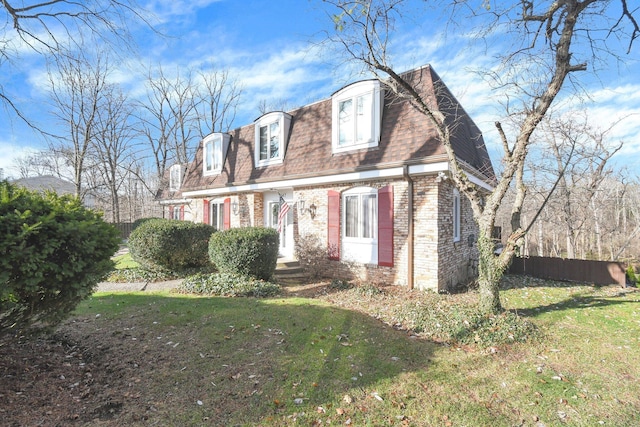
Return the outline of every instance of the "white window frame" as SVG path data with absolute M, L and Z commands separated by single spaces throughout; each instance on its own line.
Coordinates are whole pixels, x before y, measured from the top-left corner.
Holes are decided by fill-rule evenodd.
M 459 190 L 454 188 L 453 191 L 453 204 L 452 208 L 453 222 L 453 241 L 458 243 L 461 239 L 461 202 Z
M 171 217 L 170 219 L 176 220 L 180 220 L 180 214 L 182 206 L 183 205 L 174 205 L 171 212 Z
M 378 189 L 369 187 L 357 187 L 346 191 L 341 196 L 341 226 L 342 258 L 347 261 L 352 261 L 367 264 L 377 264 L 378 260 Z M 346 201 L 355 198 L 356 201 L 357 211 L 355 236 L 347 236 L 349 209 L 350 204 Z M 365 205 L 363 201 L 365 197 L 373 199 L 370 206 L 372 210 L 368 215 L 370 223 L 368 227 L 363 222 L 364 218 L 368 216 L 364 213 Z M 366 236 L 368 230 L 370 235 Z
M 335 93 L 332 97 L 332 152 L 336 153 L 378 147 L 380 139 L 384 92 L 378 80 L 367 80 L 354 83 Z M 341 141 L 341 106 L 347 102 L 351 102 L 352 110 L 352 118 L 348 124 L 348 129 L 342 127 L 343 133 L 350 133 L 353 138 L 348 142 Z M 360 103 L 365 97 L 369 97 L 371 101 L 369 106 Z M 366 134 L 366 138 L 358 139 L 358 134 Z M 358 116 L 365 116 L 359 121 Z M 359 104 L 363 108 L 358 108 Z
M 183 177 L 183 166 L 180 164 L 175 164 L 170 167 L 169 175 L 169 191 L 177 191 L 180 189 Z
M 225 199 L 215 199 L 209 201 L 209 225 L 211 225 L 218 231 L 224 230 L 224 203 Z M 215 218 L 216 220 L 214 224 L 214 211 L 217 211 Z
M 230 139 L 230 135 L 225 133 L 212 133 L 203 139 L 202 143 L 203 145 L 203 176 L 207 176 L 220 174 L 223 168 L 225 161 Z
M 274 164 L 279 164 L 283 162 L 286 148 L 291 120 L 291 116 L 284 112 L 273 112 L 263 115 L 254 122 L 255 126 L 254 152 L 255 166 L 258 167 Z M 261 129 L 266 129 L 267 141 L 267 154 L 266 159 L 261 159 Z M 278 138 L 278 152 L 277 156 L 272 157 L 271 152 L 271 147 L 269 141 L 273 138 Z M 272 134 L 272 126 L 276 124 L 278 125 L 277 133 Z

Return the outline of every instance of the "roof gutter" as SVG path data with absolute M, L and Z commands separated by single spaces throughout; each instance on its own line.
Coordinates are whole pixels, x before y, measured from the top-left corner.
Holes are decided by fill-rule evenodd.
M 403 174 L 408 186 L 407 190 L 408 196 L 408 213 L 407 217 L 408 225 L 408 234 L 407 243 L 408 249 L 407 272 L 407 284 L 409 289 L 414 289 L 414 183 L 409 174 L 409 166 L 405 164 L 403 167 Z

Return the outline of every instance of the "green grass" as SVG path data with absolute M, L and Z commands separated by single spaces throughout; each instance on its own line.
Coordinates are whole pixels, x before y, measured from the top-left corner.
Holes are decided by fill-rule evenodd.
M 135 376 L 143 379 L 141 387 L 145 402 L 154 402 L 149 422 L 170 425 L 344 425 L 474 426 L 553 425 L 591 426 L 598 425 L 635 425 L 640 417 L 640 397 L 638 391 L 640 372 L 640 302 L 638 293 L 618 293 L 620 288 L 599 288 L 518 280 L 502 293 L 504 307 L 530 319 L 541 329 L 541 337 L 532 342 L 489 349 L 434 344 L 398 330 L 363 313 L 340 308 L 316 299 L 288 298 L 261 299 L 200 298 L 169 294 L 96 294 L 78 307 L 76 324 L 102 337 L 125 337 L 105 357 L 117 357 L 136 364 Z
M 119 270 L 139 267 L 138 263 L 132 259 L 131 254 L 128 252 L 124 254 L 114 257 L 113 260 L 116 264 L 114 269 Z

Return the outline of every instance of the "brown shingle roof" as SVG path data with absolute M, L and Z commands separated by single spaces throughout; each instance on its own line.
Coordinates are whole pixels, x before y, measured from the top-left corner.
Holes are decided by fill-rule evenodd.
M 424 116 L 406 101 L 395 97 L 387 89 L 383 109 L 381 139 L 378 147 L 337 154 L 332 154 L 332 104 L 330 98 L 290 112 L 292 118 L 288 146 L 282 164 L 254 168 L 254 124 L 248 125 L 230 132 L 231 140 L 222 172 L 214 176 L 202 176 L 203 144 L 198 147 L 195 160 L 188 167 L 182 187 L 182 192 L 244 184 L 259 181 L 275 181 L 297 177 L 323 175 L 358 170 L 375 169 L 381 165 L 408 162 L 424 162 L 434 158 L 444 159 L 444 150 L 435 131 Z M 480 171 L 491 181 L 496 178 L 480 131 L 429 65 L 409 72 L 404 75 L 430 102 L 436 102 L 453 128 L 452 143 L 459 158 Z

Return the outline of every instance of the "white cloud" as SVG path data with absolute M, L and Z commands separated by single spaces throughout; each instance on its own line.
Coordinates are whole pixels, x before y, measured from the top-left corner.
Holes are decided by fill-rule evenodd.
M 144 4 L 143 10 L 146 15 L 150 14 L 149 18 L 160 23 L 165 23 L 174 21 L 176 17 L 192 15 L 200 9 L 205 8 L 214 3 L 216 3 L 223 0 L 153 0 Z
M 3 169 L 3 178 L 18 178 L 19 173 L 16 167 L 16 162 L 19 158 L 23 158 L 27 155 L 32 154 L 38 151 L 37 149 L 19 144 L 15 142 L 4 141 L 0 141 L 0 169 Z

